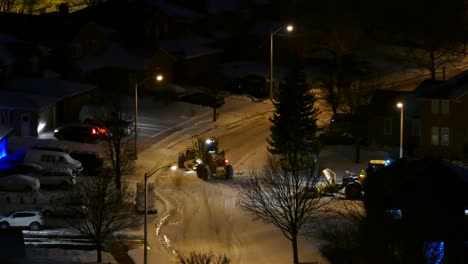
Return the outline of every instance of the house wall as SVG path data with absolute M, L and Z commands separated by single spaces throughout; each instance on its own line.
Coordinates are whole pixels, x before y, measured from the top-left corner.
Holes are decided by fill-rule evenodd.
M 10 135 L 14 136 L 37 136 L 38 114 L 36 111 L 26 110 L 13 110 L 11 113 L 11 121 L 12 119 L 11 125 L 14 129 Z M 29 115 L 29 133 L 24 135 L 23 135 L 22 130 L 22 119 L 24 115 Z
M 423 154 L 436 157 L 440 157 L 452 160 L 463 160 L 466 156 L 464 153 L 464 149 L 468 144 L 468 122 L 466 122 L 466 114 L 468 111 L 468 99 L 466 95 L 461 101 L 449 101 L 449 114 L 432 114 L 432 99 L 420 99 L 421 113 L 421 134 L 422 146 L 421 150 Z M 449 128 L 449 142 L 448 146 L 433 145 L 431 142 L 431 127 L 445 127 Z
M 91 91 L 87 93 L 84 93 L 70 97 L 66 97 L 56 104 L 56 125 L 62 125 L 68 123 L 79 122 L 79 115 L 82 105 L 89 103 Z
M 175 64 L 175 74 L 177 79 L 173 81 L 180 84 L 201 85 L 209 85 L 210 82 L 214 80 L 214 77 L 219 77 L 220 64 L 219 59 L 217 54 L 209 54 L 211 55 L 200 56 L 188 59 L 182 60 Z

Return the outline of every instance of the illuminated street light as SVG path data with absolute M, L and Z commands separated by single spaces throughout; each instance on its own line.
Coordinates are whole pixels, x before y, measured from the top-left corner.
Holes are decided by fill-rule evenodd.
M 270 100 L 273 101 L 273 84 L 274 80 L 273 73 L 273 39 L 275 34 L 281 30 L 285 29 L 285 27 L 288 32 L 290 32 L 295 28 L 291 25 L 285 25 L 287 26 L 283 26 L 270 33 Z
M 134 118 L 134 139 L 135 143 L 134 150 L 135 160 L 139 159 L 138 158 L 137 136 L 138 122 L 138 87 L 143 84 L 148 80 L 153 78 L 154 77 L 149 77 L 140 82 L 139 84 L 135 79 L 135 86 L 134 90 L 135 95 L 134 102 L 134 108 L 135 106 L 134 113 L 135 117 Z M 155 78 L 157 82 L 161 82 L 163 80 L 163 76 L 162 74 L 158 74 Z
M 147 264 L 147 181 L 149 177 L 150 177 L 162 169 L 171 168 L 169 169 L 174 170 L 178 167 L 174 165 L 168 165 L 158 168 L 150 173 L 145 173 L 144 176 L 144 264 Z
M 404 107 L 403 103 L 399 102 L 398 104 L 397 102 L 397 107 L 400 108 L 401 112 L 400 110 L 400 158 L 404 157 L 403 156 L 403 111 Z

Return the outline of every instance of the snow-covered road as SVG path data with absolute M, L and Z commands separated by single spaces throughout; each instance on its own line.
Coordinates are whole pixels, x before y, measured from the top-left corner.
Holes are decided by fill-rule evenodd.
M 162 172 L 151 179 L 156 182 L 157 190 L 163 210 L 159 212 L 150 225 L 149 246 L 149 263 L 175 263 L 175 253 L 187 255 L 192 251 L 225 254 L 235 263 L 290 263 L 292 259 L 291 246 L 288 240 L 274 226 L 254 219 L 236 207 L 236 197 L 235 180 L 214 179 L 206 183 L 193 173 L 179 170 L 174 172 Z M 270 102 L 253 102 L 248 97 L 228 97 L 225 107 L 220 109 L 221 114 L 216 122 L 212 122 L 210 116 L 156 143 L 141 153 L 137 165 L 138 175 L 157 167 L 175 163 L 179 152 L 192 143 L 192 139 L 200 135 L 219 137 L 220 148 L 225 150 L 230 163 L 234 166 L 235 178 L 245 176 L 251 168 L 259 169 L 263 166 L 267 152 L 267 138 L 269 134 L 270 123 L 268 118 L 274 109 Z M 313 262 L 319 260 L 314 241 L 300 240 L 300 261 Z M 142 250 L 137 249 L 130 253 L 134 258 L 136 263 L 141 263 Z

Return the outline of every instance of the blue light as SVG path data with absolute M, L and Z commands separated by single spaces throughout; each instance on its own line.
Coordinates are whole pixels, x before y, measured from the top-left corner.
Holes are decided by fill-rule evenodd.
M 7 139 L 6 137 L 1 140 L 0 141 L 0 158 L 5 157 L 7 154 Z
M 386 161 L 386 165 L 390 164 L 391 162 L 391 160 L 387 159 Z
M 424 245 L 425 255 L 426 259 L 426 263 L 433 264 L 441 264 L 444 257 L 444 242 L 425 242 Z

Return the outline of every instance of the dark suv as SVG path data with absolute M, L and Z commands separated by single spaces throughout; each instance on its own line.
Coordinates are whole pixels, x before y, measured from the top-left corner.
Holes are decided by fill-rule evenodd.
M 71 124 L 69 125 L 65 125 L 54 130 L 54 135 L 57 139 L 62 140 L 67 140 L 72 141 L 83 142 L 88 143 L 95 142 L 107 133 L 107 129 L 96 126 L 84 124 Z

